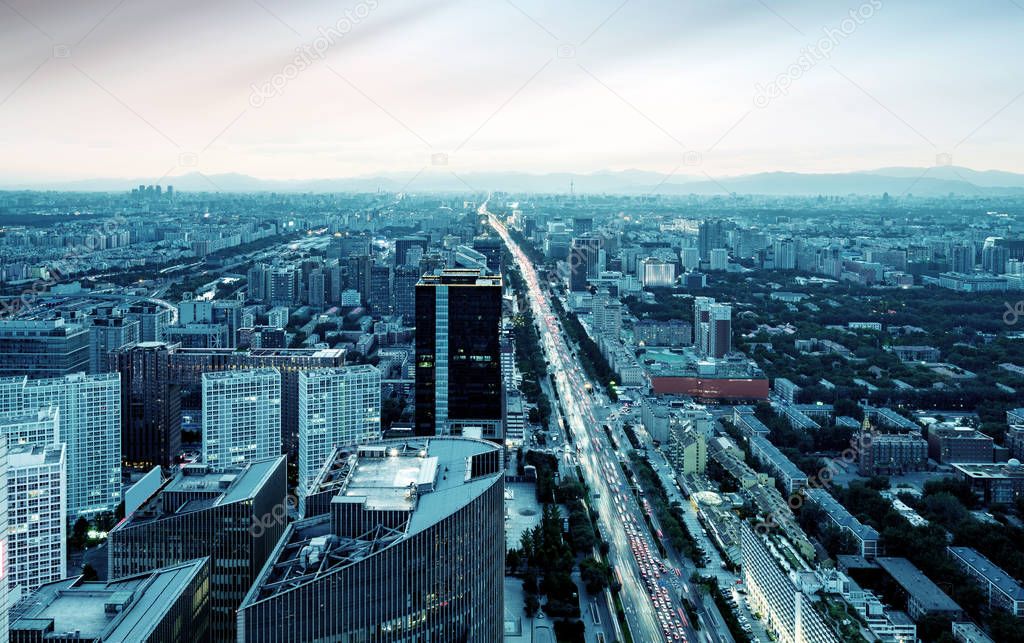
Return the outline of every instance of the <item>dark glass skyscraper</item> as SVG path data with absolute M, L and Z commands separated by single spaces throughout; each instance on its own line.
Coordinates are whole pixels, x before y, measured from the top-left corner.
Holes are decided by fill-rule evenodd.
M 416 287 L 416 398 L 415 431 L 417 435 L 461 434 L 466 430 L 479 429 L 482 438 L 503 439 L 503 391 L 500 360 L 500 328 L 502 308 L 502 281 L 500 276 L 487 275 L 478 269 L 447 269 L 436 275 L 424 275 Z
M 122 463 L 129 468 L 149 469 L 158 464 L 168 470 L 181 449 L 181 405 L 180 388 L 173 379 L 170 365 L 171 353 L 178 347 L 161 342 L 145 342 L 121 349 L 113 356 L 114 368 L 121 375 L 121 429 Z

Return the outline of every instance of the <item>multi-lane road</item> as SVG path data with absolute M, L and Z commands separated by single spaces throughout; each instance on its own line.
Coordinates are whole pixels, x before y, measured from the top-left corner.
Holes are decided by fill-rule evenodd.
M 541 282 L 531 261 L 511 237 L 502 222 L 486 211 L 486 203 L 479 209 L 505 243 L 519 268 L 528 290 L 526 296 L 538 325 L 541 341 L 565 415 L 566 430 L 572 434 L 579 464 L 592 494 L 591 500 L 600 517 L 599 526 L 610 547 L 608 558 L 622 586 L 621 595 L 628 626 L 635 641 L 698 641 L 679 601 L 678 591 L 669 591 L 686 583 L 681 571 L 662 560 L 644 521 L 643 514 L 620 467 L 620 454 L 616 452 L 602 427 L 602 418 L 608 409 L 598 408 L 599 395 L 590 393 L 587 378 L 569 345 L 559 320 L 552 309 L 545 284 Z

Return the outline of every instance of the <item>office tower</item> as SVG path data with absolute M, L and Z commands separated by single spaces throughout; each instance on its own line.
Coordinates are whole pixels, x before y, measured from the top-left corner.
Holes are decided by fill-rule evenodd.
M 474 238 L 472 245 L 473 249 L 485 256 L 488 270 L 493 273 L 498 274 L 501 270 L 501 261 L 504 245 L 500 238 L 491 236 Z
M 269 276 L 270 272 L 267 266 L 261 263 L 256 263 L 249 270 L 247 276 L 248 300 L 253 301 L 264 302 L 269 299 Z
M 221 324 L 190 324 L 186 326 L 169 326 L 164 331 L 165 341 L 178 344 L 186 348 L 202 349 L 219 348 L 230 348 L 231 344 L 227 327 Z
M 350 235 L 342 236 L 338 234 L 332 240 L 327 252 L 329 258 L 343 261 L 352 255 L 366 255 L 370 254 L 371 238 L 364 235 Z
M 203 461 L 213 468 L 223 468 L 259 459 L 274 457 L 281 453 L 281 376 L 276 368 L 259 368 L 254 370 L 207 373 L 202 374 Z
M 956 273 L 968 274 L 973 272 L 975 263 L 975 258 L 974 247 L 971 245 L 957 245 L 952 248 L 950 270 Z
M 599 334 L 618 340 L 622 329 L 622 305 L 618 297 L 612 296 L 606 291 L 601 291 L 595 298 L 592 315 L 594 330 Z
M 269 310 L 267 314 L 268 324 L 270 327 L 283 329 L 287 327 L 289 322 L 290 314 L 289 308 L 286 306 L 277 306 Z
M 137 321 L 129 320 L 119 315 L 93 318 L 89 326 L 90 340 L 90 373 L 97 373 L 110 372 L 110 356 L 115 352 L 123 347 L 140 341 L 141 333 L 141 324 Z
M 580 236 L 590 233 L 593 229 L 593 217 L 573 217 L 573 235 Z
M 639 269 L 640 275 L 640 280 L 643 287 L 670 287 L 675 284 L 676 270 L 676 264 L 654 258 L 646 258 L 641 261 Z
M 8 553 L 10 549 L 9 539 L 10 533 L 8 511 L 9 466 L 8 457 L 8 444 L 5 437 L 0 436 L 0 553 L 2 557 L 0 561 L 0 642 L 7 643 L 9 636 L 9 612 L 11 601 L 9 586 L 10 581 Z
M 180 388 L 172 378 L 170 355 L 177 347 L 160 342 L 143 342 L 119 351 L 114 357 L 115 367 L 121 378 L 121 431 L 122 461 L 125 467 L 146 470 L 158 465 L 167 469 L 173 466 L 175 457 L 181 452 L 181 401 Z
M 453 252 L 454 263 L 454 267 L 463 268 L 489 270 L 487 264 L 487 257 L 483 254 L 468 246 L 464 245 L 458 245 Z
M 371 290 L 371 268 L 372 264 L 371 257 L 367 255 L 349 256 L 347 262 L 347 275 L 346 280 L 347 288 L 358 292 L 362 303 L 368 302 Z
M 299 288 L 298 279 L 299 272 L 293 266 L 278 266 L 270 270 L 268 277 L 268 283 L 267 302 L 273 306 L 292 306 L 298 303 Z
M 65 446 L 60 443 L 44 446 L 26 444 L 9 447 L 7 498 L 9 528 L 6 555 L 8 583 L 13 602 L 41 585 L 62 579 L 66 576 L 67 500 Z
M 796 267 L 796 244 L 794 240 L 790 238 L 776 239 L 773 244 L 774 266 L 775 270 L 794 270 Z
M 689 271 L 698 270 L 700 263 L 699 249 L 694 247 L 681 248 L 680 255 L 681 264 L 684 270 Z
M 421 257 L 427 253 L 428 247 L 428 240 L 424 237 L 403 237 L 395 240 L 395 260 L 396 266 L 417 265 L 419 261 L 416 255 Z M 420 252 L 410 254 L 410 250 L 414 248 L 418 248 Z
M 728 250 L 723 248 L 716 248 L 711 250 L 710 261 L 710 265 L 709 269 L 713 271 L 724 271 L 728 269 Z
M 410 326 L 415 325 L 415 313 L 416 287 L 421 275 L 417 266 L 399 266 L 395 268 L 394 279 L 394 313 L 403 317 L 403 325 Z
M 114 510 L 121 500 L 120 379 L 118 373 L 90 375 L 78 373 L 64 377 L 35 380 L 12 378 L 0 383 L 1 397 L 7 400 L 3 412 L 18 415 L 38 415 L 40 409 L 58 407 L 59 441 L 66 444 L 68 491 L 67 509 L 69 518 Z M 40 437 L 46 432 L 46 426 L 37 426 L 32 429 Z M 29 433 L 22 433 L 22 438 L 28 443 Z
M 420 275 L 435 274 L 446 268 L 445 260 L 440 254 L 432 253 L 423 256 L 419 263 L 419 269 Z
M 60 411 L 58 406 L 49 406 L 33 410 L 7 411 L 0 409 L 0 435 L 6 436 L 9 446 L 26 445 L 24 444 L 43 446 L 59 442 L 60 418 Z
M 171 324 L 173 314 L 168 305 L 148 302 L 138 302 L 130 305 L 121 312 L 125 319 L 140 322 L 139 341 L 147 342 L 152 341 L 164 341 L 164 329 Z
M 235 640 L 235 611 L 282 534 L 287 520 L 287 477 L 285 456 L 252 460 L 236 466 L 218 467 L 192 463 L 179 469 L 137 508 L 108 533 L 108 557 L 110 578 L 117 578 L 209 556 L 212 605 L 211 639 L 215 641 Z
M 1006 246 L 998 245 L 986 245 L 982 250 L 982 267 L 984 271 L 994 274 L 999 275 L 1006 273 L 1009 260 L 1009 251 Z
M 311 271 L 308 278 L 307 295 L 307 301 L 310 306 L 316 310 L 323 310 L 327 308 L 326 272 L 322 269 L 316 269 Z
M 390 440 L 335 452 L 316 481 L 308 499 L 309 517 L 290 524 L 238 610 L 239 638 L 252 643 L 275 643 L 279 641 L 502 641 L 503 633 L 504 520 L 503 515 L 504 482 L 501 447 L 465 438 L 419 438 L 408 440 Z
M 370 269 L 370 287 L 368 301 L 370 307 L 375 314 L 383 315 L 387 315 L 391 314 L 391 268 L 386 265 L 381 265 L 373 264 Z
M 569 280 L 570 290 L 577 292 L 586 290 L 588 279 L 596 278 L 599 274 L 599 251 L 602 243 L 600 238 L 592 236 L 572 238 L 567 260 L 569 268 Z
M 211 329 L 210 333 L 223 337 L 216 342 L 203 346 L 195 347 L 213 347 L 222 346 L 230 348 L 234 347 L 237 330 L 242 326 L 242 302 L 237 300 L 207 300 L 185 299 L 178 304 L 179 316 L 178 325 L 183 327 L 196 329 L 197 334 L 203 326 Z M 172 327 L 172 331 L 177 332 L 177 328 Z
M 58 377 L 77 372 L 89 371 L 89 329 L 79 324 L 66 322 L 62 319 L 41 321 L 11 320 L 0 320 L 0 377 L 25 375 L 31 378 L 45 378 Z
M 724 225 L 721 220 L 706 220 L 698 225 L 698 248 L 701 261 L 710 261 L 712 249 L 727 247 L 726 242 Z
M 721 358 L 731 351 L 731 318 L 732 310 L 730 306 L 717 303 L 713 298 L 705 297 L 694 297 L 694 343 L 700 356 L 708 358 Z
M 465 431 L 479 431 L 485 438 L 502 439 L 502 387 L 500 364 L 500 328 L 502 312 L 502 280 L 500 276 L 483 275 L 479 270 L 448 269 L 437 275 L 424 275 L 416 288 L 416 407 L 415 430 L 417 435 L 461 434 Z
M 88 641 L 94 643 L 189 643 L 208 640 L 210 615 L 210 567 L 208 559 L 202 558 L 149 572 L 109 581 L 85 581 L 82 577 L 68 578 L 42 586 L 29 599 L 18 604 L 12 612 L 10 631 L 14 643 L 30 641 Z
M 330 369 L 319 369 L 301 372 L 299 378 L 298 493 L 302 512 L 302 501 L 311 479 L 319 473 L 331 452 L 338 446 L 355 444 L 381 439 L 381 374 L 372 364 Z

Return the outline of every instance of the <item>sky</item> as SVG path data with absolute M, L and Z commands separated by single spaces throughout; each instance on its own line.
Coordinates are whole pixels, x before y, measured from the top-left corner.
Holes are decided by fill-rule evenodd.
M 730 176 L 768 171 L 839 172 L 894 166 L 925 167 L 947 162 L 976 169 L 1024 170 L 1024 0 L 865 0 L 860 2 L 761 0 L 304 0 L 77 0 L 0 0 L 0 183 L 121 177 L 161 179 L 196 171 L 284 179 L 330 178 L 394 173 L 516 171 L 538 173 L 638 169 L 683 175 Z

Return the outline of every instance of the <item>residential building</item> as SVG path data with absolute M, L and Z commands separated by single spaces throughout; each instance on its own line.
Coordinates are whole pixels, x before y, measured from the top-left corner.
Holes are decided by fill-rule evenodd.
M 879 552 L 878 544 L 881 537 L 876 530 L 863 524 L 858 520 L 826 490 L 820 487 L 804 489 L 804 494 L 807 498 L 809 503 L 821 509 L 829 519 L 834 527 L 851 535 L 857 544 L 860 555 L 867 559 L 873 559 Z
M 747 441 L 750 447 L 751 456 L 767 468 L 771 475 L 777 479 L 785 493 L 791 495 L 807 485 L 807 476 L 773 444 L 766 437 L 754 436 Z
M 337 446 L 363 443 L 381 438 L 381 374 L 372 364 L 329 369 L 315 369 L 299 373 L 299 437 L 298 460 L 298 491 L 300 510 L 310 481 L 320 472 L 330 454 Z
M 964 614 L 962 608 L 956 603 L 906 558 L 880 557 L 876 559 L 878 564 L 902 590 L 902 594 L 906 597 L 907 611 L 911 618 L 917 621 L 926 616 L 937 616 L 956 620 Z
M 870 432 L 863 434 L 868 439 L 861 439 L 858 454 L 858 470 L 861 475 L 895 475 L 913 471 L 921 471 L 927 469 L 928 453 L 928 442 L 918 434 L 895 434 Z
M 7 579 L 12 604 L 41 585 L 60 580 L 66 576 L 67 543 L 67 491 L 65 446 L 61 443 L 44 446 L 30 444 L 14 445 L 9 448 L 8 459 L 7 502 L 9 524 L 6 557 Z
M 666 287 L 670 287 L 674 285 L 676 278 L 676 264 L 671 262 L 656 258 L 649 257 L 641 260 L 638 270 L 641 283 L 644 288 Z
M 203 423 L 202 445 L 204 462 L 212 468 L 222 468 L 276 456 L 281 453 L 281 377 L 276 368 L 261 368 L 245 371 L 204 373 L 202 377 Z
M 816 643 L 839 643 L 838 639 L 819 613 L 813 607 L 812 601 L 803 594 L 775 559 L 762 539 L 745 523 L 741 528 L 742 568 L 743 580 L 748 593 L 751 609 L 761 615 L 765 626 L 780 643 L 802 643 L 812 641 Z
M 958 565 L 981 586 L 987 597 L 989 608 L 1002 610 L 1010 613 L 1015 617 L 1024 617 L 1024 587 L 1006 572 L 983 555 L 972 548 L 960 546 L 948 546 L 947 551 Z
M 456 437 L 432 437 L 378 442 L 335 452 L 314 484 L 307 505 L 307 518 L 290 523 L 238 610 L 239 639 L 253 643 L 319 640 L 405 641 L 410 640 L 500 641 L 504 635 L 504 473 L 501 448 L 489 442 Z
M 929 457 L 940 463 L 993 463 L 993 451 L 994 443 L 992 438 L 970 427 L 942 425 L 937 423 L 929 427 L 927 436 Z
M 69 518 L 115 510 L 121 499 L 120 379 L 118 372 L 92 375 L 78 373 L 63 377 L 42 379 L 11 378 L 0 382 L 0 398 L 5 404 L 0 413 L 42 418 L 41 422 L 19 424 L 19 442 L 45 445 L 52 442 L 35 442 L 45 439 L 50 420 L 39 415 L 40 409 L 58 408 L 55 417 L 59 422 L 58 441 L 66 444 L 67 479 L 67 509 Z

